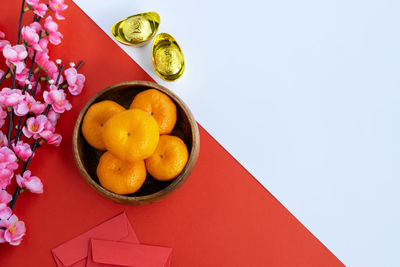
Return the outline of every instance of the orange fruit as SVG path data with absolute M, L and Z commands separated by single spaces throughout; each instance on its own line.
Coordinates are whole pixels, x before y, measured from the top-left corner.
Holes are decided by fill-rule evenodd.
M 182 171 L 186 164 L 188 160 L 189 156 L 188 150 L 185 144 L 179 137 L 168 135 L 161 135 L 158 145 L 153 155 L 149 158 L 145 160 L 147 171 L 156 179 L 162 181 L 166 181 L 171 180 L 177 177 Z
M 147 175 L 145 165 L 143 160 L 132 162 L 132 163 L 124 161 L 116 157 L 111 153 L 107 151 L 101 157 L 99 163 L 97 167 L 97 175 L 99 179 L 101 185 L 108 190 L 117 194 L 121 194 L 121 195 L 133 193 L 140 189 L 143 184 L 145 180 Z
M 92 146 L 96 148 L 101 150 L 105 150 L 105 146 L 102 137 L 102 132 L 106 121 L 113 116 L 125 110 L 125 108 L 115 102 L 109 100 L 105 100 L 94 104 L 90 106 L 85 115 L 83 120 L 82 127 L 82 133 L 87 142 Z
M 102 135 L 106 149 L 122 160 L 132 162 L 150 157 L 156 149 L 159 139 L 159 132 L 157 123 L 154 118 L 144 111 L 137 109 L 131 109 L 122 112 L 112 117 L 105 123 Z
M 175 126 L 177 118 L 177 113 L 175 103 L 165 94 L 155 89 L 150 89 L 140 93 L 136 95 L 131 104 L 130 109 L 136 108 L 147 112 L 154 117 L 157 122 L 159 126 L 159 130 L 160 134 L 170 134 Z

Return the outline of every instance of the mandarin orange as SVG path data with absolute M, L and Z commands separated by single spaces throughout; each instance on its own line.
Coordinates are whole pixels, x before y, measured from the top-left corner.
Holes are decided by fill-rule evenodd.
M 136 161 L 131 163 L 122 160 L 115 156 L 111 153 L 107 151 L 101 157 L 99 163 L 97 167 L 97 175 L 99 179 L 101 185 L 108 190 L 114 193 L 124 195 L 133 193 L 140 189 L 144 182 L 146 178 L 147 173 L 146 172 L 145 164 L 143 160 Z
M 171 180 L 175 178 L 181 173 L 185 166 L 188 160 L 189 156 L 188 150 L 185 144 L 179 137 L 168 135 L 161 135 L 158 145 L 155 151 L 151 157 L 145 160 L 146 167 L 148 172 L 156 179 L 162 181 L 166 181 Z
M 148 89 L 136 95 L 132 102 L 130 106 L 131 109 L 135 108 L 147 112 L 154 117 L 157 122 L 159 126 L 159 130 L 160 134 L 170 134 L 175 126 L 177 118 L 177 112 L 175 103 L 165 94 L 155 89 Z
M 109 100 L 105 100 L 94 104 L 88 109 L 83 120 L 82 127 L 82 133 L 86 141 L 92 146 L 96 148 L 101 150 L 105 150 L 105 146 L 102 138 L 102 134 L 106 121 L 113 116 L 125 110 L 125 108 L 115 102 Z
M 159 132 L 157 123 L 154 118 L 144 111 L 137 109 L 129 109 L 131 110 L 124 111 L 112 117 L 105 123 L 102 135 L 106 149 L 122 160 L 132 162 L 150 157 L 156 149 L 159 139 Z

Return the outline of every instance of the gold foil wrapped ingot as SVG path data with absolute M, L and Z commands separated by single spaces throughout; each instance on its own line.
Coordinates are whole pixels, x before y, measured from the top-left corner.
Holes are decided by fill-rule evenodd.
M 167 81 L 173 81 L 181 77 L 185 69 L 185 65 L 183 53 L 180 47 L 174 38 L 170 35 L 166 33 L 160 33 L 155 39 L 152 48 L 152 56 L 153 64 L 157 74 L 163 79 Z
M 160 18 L 158 14 L 154 12 L 148 12 L 131 16 L 121 20 L 115 23 L 111 28 L 111 32 L 115 39 L 124 44 L 132 46 L 140 46 L 144 45 L 152 39 L 155 35 L 159 27 L 160 22 Z

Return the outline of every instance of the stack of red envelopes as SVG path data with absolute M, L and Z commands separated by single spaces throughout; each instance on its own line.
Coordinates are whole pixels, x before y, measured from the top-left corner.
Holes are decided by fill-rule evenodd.
M 138 239 L 129 222 L 125 213 L 122 213 L 97 226 L 77 237 L 57 247 L 52 250 L 53 255 L 56 262 L 59 267 L 67 266 L 72 267 L 84 266 L 89 267 L 123 266 L 146 267 L 169 267 L 171 263 L 171 258 L 172 248 L 146 245 L 140 244 Z

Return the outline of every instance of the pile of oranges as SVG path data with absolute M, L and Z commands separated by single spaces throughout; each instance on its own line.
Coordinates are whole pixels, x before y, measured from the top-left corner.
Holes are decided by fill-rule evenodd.
M 161 181 L 168 181 L 174 179 L 182 172 L 189 158 L 188 150 L 184 142 L 178 137 L 170 135 L 175 126 L 177 119 L 177 112 L 175 103 L 165 94 L 155 89 L 149 89 L 136 95 L 128 110 L 114 101 L 106 100 L 93 104 L 88 110 L 83 120 L 82 133 L 87 142 L 96 149 L 107 151 L 101 156 L 97 169 L 97 175 L 102 186 L 112 192 L 123 195 L 133 193 L 140 189 L 144 182 L 148 173 L 154 178 Z

